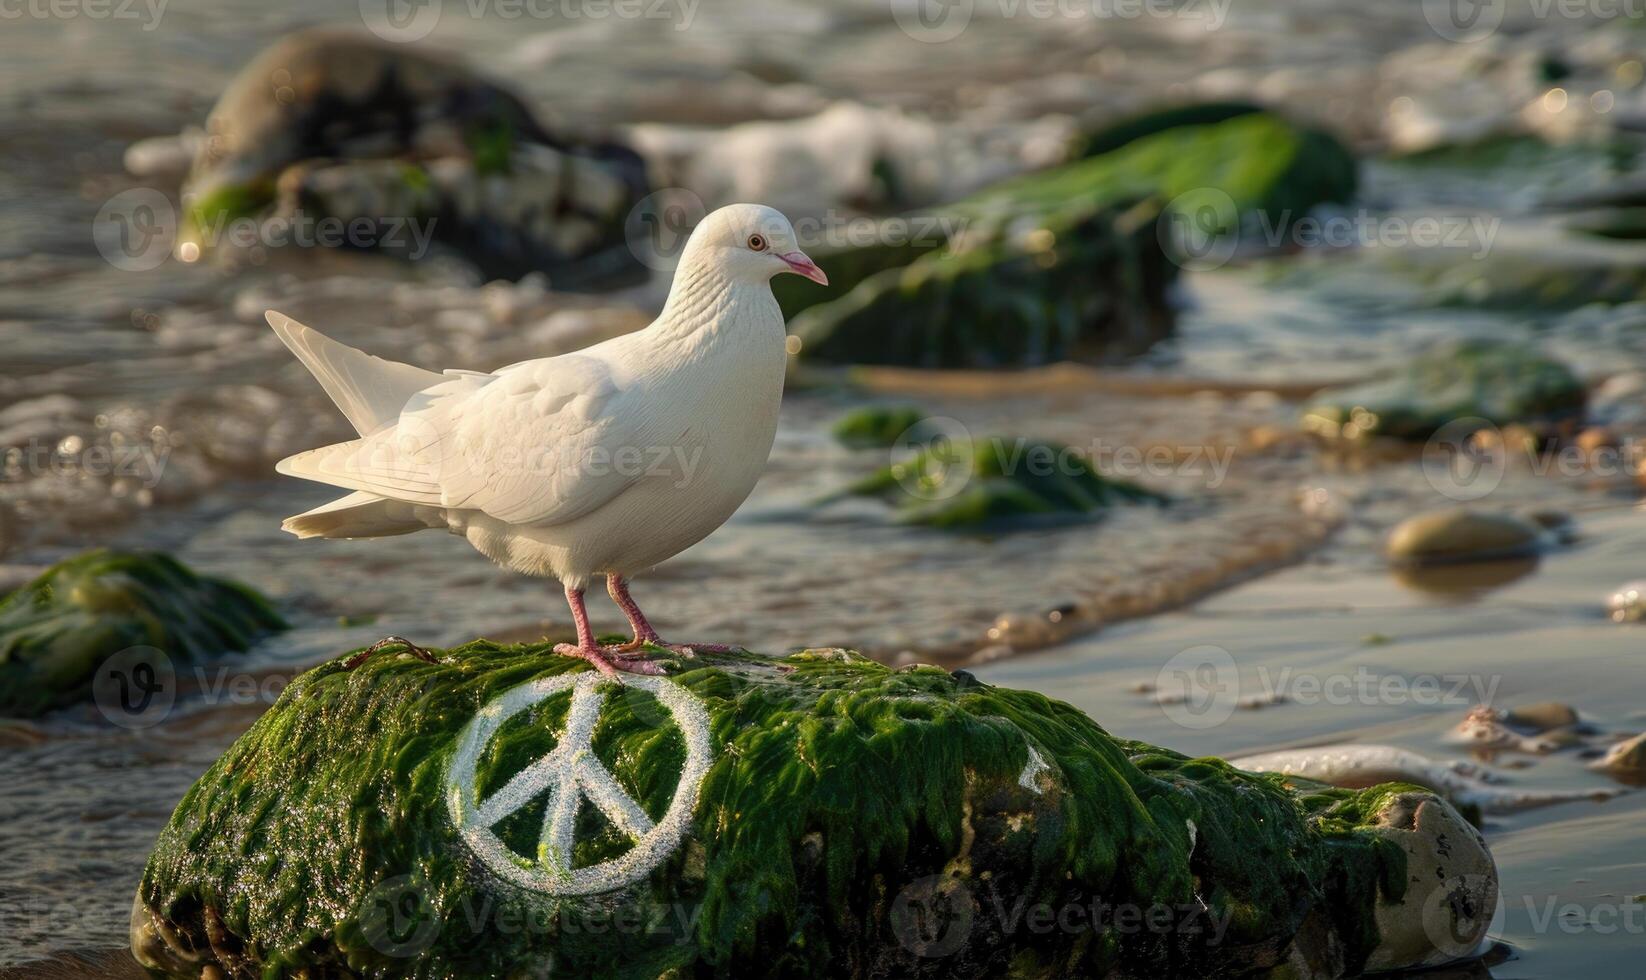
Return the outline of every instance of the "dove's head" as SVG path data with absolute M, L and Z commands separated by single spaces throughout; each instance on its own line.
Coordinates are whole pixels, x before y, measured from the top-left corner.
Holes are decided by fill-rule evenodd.
M 752 204 L 734 204 L 717 209 L 697 225 L 689 239 L 681 261 L 683 268 L 700 262 L 710 264 L 734 282 L 763 283 L 780 273 L 796 273 L 822 285 L 829 283 L 825 274 L 797 245 L 795 233 L 788 219 L 774 208 Z

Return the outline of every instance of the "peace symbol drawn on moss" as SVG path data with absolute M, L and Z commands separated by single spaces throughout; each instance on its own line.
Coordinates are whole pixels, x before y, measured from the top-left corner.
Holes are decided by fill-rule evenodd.
M 686 742 L 686 760 L 667 812 L 655 823 L 596 756 L 591 742 L 607 696 L 601 685 L 613 682 L 593 670 L 540 678 L 510 689 L 479 710 L 459 735 L 447 775 L 447 802 L 452 821 L 469 848 L 490 871 L 521 888 L 554 895 L 586 895 L 613 891 L 641 880 L 678 847 L 691 821 L 700 786 L 712 760 L 708 717 L 700 701 L 685 689 L 663 677 L 624 675 L 615 683 L 652 694 L 669 712 Z M 513 717 L 568 689 L 572 692 L 564 730 L 551 751 L 516 774 L 483 801 L 475 788 L 478 761 L 499 730 Z M 575 869 L 572 862 L 578 812 L 585 799 L 636 844 L 617 858 Z M 535 860 L 527 860 L 504 844 L 492 828 L 507 817 L 526 807 L 546 792 L 549 796 Z

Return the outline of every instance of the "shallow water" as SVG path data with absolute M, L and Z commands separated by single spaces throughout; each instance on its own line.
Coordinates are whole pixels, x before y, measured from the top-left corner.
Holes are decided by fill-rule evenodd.
M 1646 728 L 1632 669 L 1642 635 L 1600 614 L 1608 590 L 1639 575 L 1643 525 L 1628 475 L 1509 476 L 1492 505 L 1572 513 L 1578 537 L 1496 587 L 1400 583 L 1376 555 L 1382 533 L 1407 513 L 1443 504 L 1410 458 L 1369 466 L 1297 440 L 1254 441 L 1251 430 L 1289 430 L 1307 390 L 1377 374 L 1429 340 L 1463 334 L 1534 338 L 1594 380 L 1644 365 L 1646 306 L 1543 311 L 1437 308 L 1421 282 L 1391 275 L 1374 248 L 1318 250 L 1186 276 L 1177 336 L 1124 370 L 1059 369 L 1013 376 L 870 374 L 851 387 L 815 379 L 790 391 L 767 476 L 730 525 L 635 585 L 664 634 L 779 651 L 808 645 L 854 645 L 889 660 L 935 660 L 1072 701 L 1114 732 L 1191 752 L 1223 755 L 1344 740 L 1390 743 L 1449 760 L 1461 751 L 1438 740 L 1472 703 L 1565 700 L 1610 732 Z M 569 625 L 556 587 L 496 570 L 458 539 L 429 533 L 371 542 L 295 542 L 278 521 L 335 494 L 269 474 L 274 459 L 346 434 L 331 405 L 260 322 L 270 305 L 372 352 L 434 366 L 482 368 L 568 349 L 647 321 L 656 286 L 619 297 L 567 297 L 532 283 L 483 286 L 460 264 L 397 265 L 356 255 L 253 255 L 232 268 L 171 262 L 147 274 L 112 268 L 92 246 L 89 224 L 108 196 L 140 184 L 120 168 L 127 143 L 198 123 L 234 70 L 277 34 L 337 17 L 329 4 L 178 3 L 153 28 L 87 19 L 7 21 L 0 49 L 0 442 L 15 449 L 0 486 L 1 587 L 89 543 L 166 548 L 202 570 L 239 577 L 275 596 L 299 628 L 261 643 L 226 676 L 213 664 L 190 678 L 199 691 L 155 729 L 120 732 L 88 706 L 0 732 L 0 967 L 119 946 L 146 850 L 182 792 L 300 668 L 392 632 L 438 646 L 478 636 L 560 635 Z M 805 115 L 838 100 L 920 111 L 950 149 L 925 186 L 937 198 L 1036 163 L 1076 122 L 1171 98 L 1261 96 L 1370 145 L 1403 145 L 1532 105 L 1535 130 L 1593 124 L 1540 110 L 1541 88 L 1479 82 L 1466 68 L 1485 51 L 1507 64 L 1559 50 L 1593 88 L 1629 60 L 1618 25 L 1545 20 L 1476 48 L 1445 44 L 1398 5 L 1235 3 L 1219 31 L 1185 17 L 980 20 L 951 44 L 911 44 L 883 6 L 704 2 L 686 31 L 669 22 L 515 22 L 444 15 L 430 41 L 470 55 L 563 119 L 637 124 L 653 138 L 696 138 L 686 127 Z M 841 410 L 879 398 L 912 401 L 973 431 L 1058 439 L 1179 500 L 1164 510 L 1126 508 L 1101 521 L 997 535 L 950 535 L 898 526 L 880 503 L 815 501 L 888 460 L 884 451 L 846 451 L 826 435 Z M 1646 891 L 1637 853 L 1640 794 L 1489 818 L 1487 833 L 1504 873 L 1505 911 L 1494 931 L 1516 950 L 1497 976 L 1615 975 L 1646 951 L 1646 918 L 1631 930 L 1624 898 Z M 1293 698 L 1200 727 L 1141 693 L 1182 650 L 1223 648 L 1254 695 L 1295 677 L 1435 676 L 1464 683 L 1437 704 L 1381 696 L 1340 704 Z M 1542 198 L 1619 176 L 1587 157 L 1490 176 L 1368 167 L 1366 200 L 1381 213 L 1420 210 L 1524 220 Z M 1517 787 L 1570 790 L 1611 785 L 1568 751 L 1507 772 Z M 105 445 L 126 469 L 51 466 L 49 450 Z M 1154 449 L 1170 462 L 1129 473 L 1123 452 Z M 833 206 L 792 187 L 773 187 L 802 210 Z M 1641 91 L 1618 86 L 1616 113 L 1642 109 Z M 601 600 L 595 625 L 616 630 L 622 620 Z

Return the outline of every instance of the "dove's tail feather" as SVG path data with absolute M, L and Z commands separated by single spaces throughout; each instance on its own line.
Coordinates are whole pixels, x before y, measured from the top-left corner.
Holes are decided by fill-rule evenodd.
M 312 373 L 360 435 L 368 435 L 395 421 L 408 401 L 416 394 L 446 379 L 441 374 L 374 356 L 335 341 L 284 315 L 271 310 L 266 313 L 266 320 L 284 343 Z
M 362 538 L 391 536 L 409 533 L 429 527 L 428 523 L 417 518 L 413 506 L 365 492 L 354 492 L 312 510 L 284 519 L 282 529 L 301 538 Z

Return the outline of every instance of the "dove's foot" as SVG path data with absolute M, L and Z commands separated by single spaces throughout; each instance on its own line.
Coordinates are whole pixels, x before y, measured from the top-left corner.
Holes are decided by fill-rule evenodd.
M 631 653 L 649 648 L 659 648 L 690 659 L 700 653 L 726 653 L 741 652 L 742 648 L 733 645 L 710 643 L 671 643 L 663 640 L 654 632 L 649 635 L 640 635 L 616 648 L 624 653 Z
M 612 599 L 624 613 L 634 631 L 634 639 L 616 648 L 623 653 L 633 653 L 649 647 L 660 648 L 683 657 L 693 657 L 700 653 L 724 653 L 739 652 L 741 648 L 729 645 L 708 643 L 671 643 L 663 641 L 641 611 L 629 593 L 626 582 L 621 575 L 607 574 L 608 591 Z
M 594 645 L 589 647 L 563 642 L 554 648 L 554 652 L 561 655 L 577 657 L 588 661 L 604 674 L 615 677 L 619 672 L 650 675 L 662 675 L 666 672 L 660 665 L 642 657 L 625 656 L 623 647 Z
M 417 658 L 429 663 L 439 663 L 431 652 L 400 636 L 390 635 L 379 640 L 344 662 L 343 669 L 351 672 L 372 656 L 390 646 L 400 646 Z

